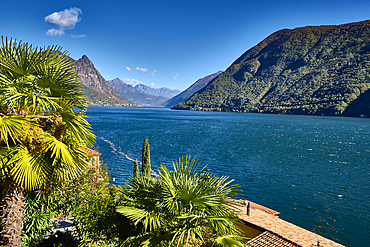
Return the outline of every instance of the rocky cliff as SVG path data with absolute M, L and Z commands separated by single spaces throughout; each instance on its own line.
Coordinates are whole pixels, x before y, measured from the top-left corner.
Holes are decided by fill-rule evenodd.
M 76 61 L 75 65 L 76 67 L 76 71 L 84 87 L 83 88 L 84 93 L 86 94 L 89 100 L 89 105 L 108 106 L 135 106 L 135 103 L 131 102 L 121 95 L 114 89 L 107 82 L 101 75 L 86 55 L 83 56 L 83 57 Z

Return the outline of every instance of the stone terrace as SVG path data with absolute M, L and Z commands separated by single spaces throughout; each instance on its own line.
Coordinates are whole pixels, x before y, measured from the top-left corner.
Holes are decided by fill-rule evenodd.
M 281 237 L 286 240 L 299 246 L 306 247 L 318 246 L 325 247 L 344 247 L 342 245 L 319 235 L 288 222 L 279 218 L 279 212 L 273 210 L 255 203 L 250 202 L 250 212 L 247 216 L 247 207 L 245 201 L 240 201 L 240 207 L 241 211 L 239 214 L 239 218 L 247 222 L 257 226 L 264 229 L 269 232 Z M 291 246 L 289 245 L 268 245 L 271 246 Z M 263 245 L 254 245 L 257 246 L 265 246 Z M 253 238 L 250 242 L 252 243 Z

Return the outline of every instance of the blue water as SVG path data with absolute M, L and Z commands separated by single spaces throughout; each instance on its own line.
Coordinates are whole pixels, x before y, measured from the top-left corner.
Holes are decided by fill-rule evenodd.
M 90 107 L 87 112 L 97 138 L 97 147 L 102 154 L 102 158 L 116 184 L 123 185 L 133 170 L 133 159 L 141 160 L 141 151 L 144 138 L 149 137 L 152 166 L 152 170 L 157 170 L 160 164 L 171 165 L 173 160 L 187 155 L 196 156 L 216 174 L 230 176 L 241 186 L 245 198 L 279 211 L 281 218 L 347 246 L 369 246 L 370 240 L 370 119 L 358 118 L 257 114 L 187 111 L 178 111 L 161 108 Z

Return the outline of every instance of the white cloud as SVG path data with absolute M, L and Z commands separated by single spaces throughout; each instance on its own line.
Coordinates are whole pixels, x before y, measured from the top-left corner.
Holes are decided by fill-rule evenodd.
M 108 75 L 104 77 L 106 78 L 104 79 L 110 79 L 110 76 Z
M 45 22 L 57 28 L 57 29 L 53 28 L 48 30 L 46 33 L 49 36 L 60 36 L 64 35 L 64 30 L 68 29 L 72 29 L 75 28 L 76 24 L 77 23 L 81 21 L 81 18 L 78 16 L 82 13 L 81 9 L 74 7 L 69 9 L 66 9 L 62 11 L 52 13 L 44 18 Z M 85 37 L 85 35 L 78 35 L 75 37 L 71 36 L 74 38 L 78 37 L 79 38 Z
M 151 72 L 151 77 L 154 77 L 156 75 L 157 71 L 158 70 L 153 70 L 155 71 Z
M 129 67 L 126 67 L 124 68 L 128 71 L 129 71 L 133 70 Z
M 80 35 L 74 34 L 70 36 L 73 38 L 83 38 L 87 36 L 85 35 Z
M 153 81 L 151 84 L 151 87 L 157 86 L 156 85 Z
M 79 14 L 83 14 L 82 13 L 81 9 L 74 7 L 69 9 L 66 9 L 62 11 L 56 12 L 53 13 L 45 17 L 45 22 L 54 25 L 60 29 L 63 30 L 68 29 L 72 29 L 75 27 L 76 23 L 81 21 L 81 18 L 79 18 Z
M 122 81 L 133 86 L 136 86 L 138 84 L 145 84 L 138 79 L 124 78 L 123 79 L 122 77 Z
M 52 28 L 53 29 L 49 29 L 46 33 L 46 35 L 54 37 L 63 36 L 65 34 L 63 30 L 59 30 Z
M 135 67 L 137 68 L 135 70 L 143 72 L 144 75 L 145 71 L 146 73 L 148 69 L 146 68 Z
M 179 73 L 175 73 L 177 74 L 172 78 L 176 80 L 177 80 L 179 76 Z

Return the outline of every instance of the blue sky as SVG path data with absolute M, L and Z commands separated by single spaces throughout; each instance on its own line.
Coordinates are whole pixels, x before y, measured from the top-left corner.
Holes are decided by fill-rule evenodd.
M 140 0 L 102 1 L 29 1 L 21 0 L 2 2 L 0 10 L 0 28 L 2 36 L 10 37 L 38 46 L 59 45 L 69 52 L 72 58 L 77 59 L 87 55 L 102 75 L 107 79 L 119 78 L 130 83 L 141 83 L 158 88 L 163 87 L 184 90 L 198 79 L 219 70 L 224 70 L 235 60 L 246 51 L 275 31 L 286 28 L 293 28 L 305 26 L 334 25 L 370 19 L 370 0 L 334 1 L 283 1 L 248 1 L 229 0 L 225 1 L 195 1 L 191 0 L 181 1 L 154 1 Z

